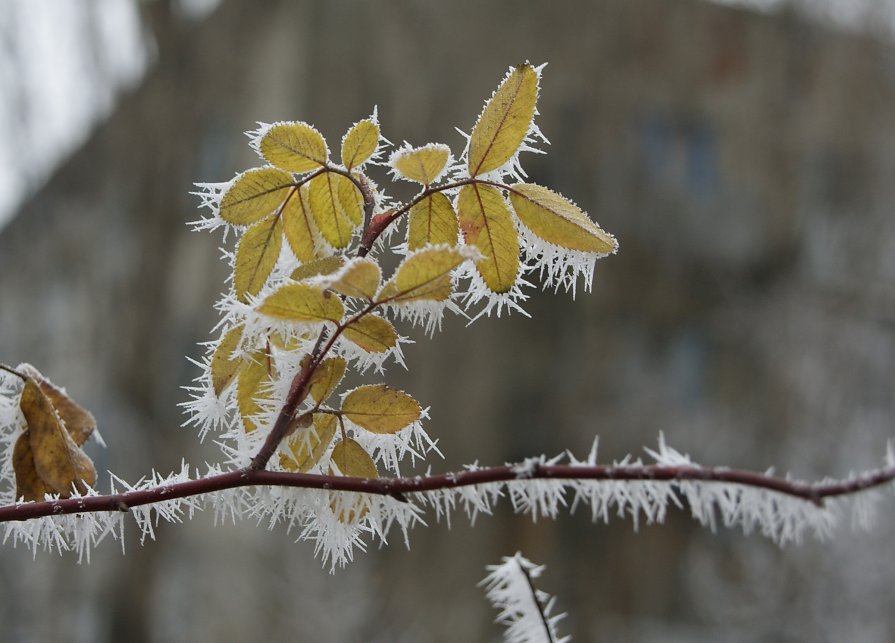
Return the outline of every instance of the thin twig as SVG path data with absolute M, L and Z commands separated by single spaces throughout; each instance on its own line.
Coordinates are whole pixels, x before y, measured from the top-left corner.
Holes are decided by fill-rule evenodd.
M 119 511 L 123 505 L 130 508 L 163 501 L 196 496 L 245 486 L 276 486 L 364 493 L 413 500 L 413 494 L 417 493 L 522 480 L 664 481 L 669 482 L 701 481 L 734 484 L 777 493 L 822 506 L 824 499 L 852 495 L 895 481 L 895 467 L 887 467 L 850 480 L 818 483 L 800 482 L 753 472 L 723 468 L 653 465 L 648 466 L 544 465 L 526 469 L 523 476 L 516 466 L 505 465 L 469 471 L 416 477 L 374 479 L 258 470 L 249 468 L 192 480 L 118 494 L 101 495 L 41 502 L 19 503 L 0 507 L 0 522 L 29 519 L 60 514 Z
M 548 643 L 555 643 L 555 639 L 552 632 L 546 612 L 546 606 L 542 604 L 541 600 L 539 599 L 537 591 L 532 578 L 527 569 L 521 564 L 517 556 L 516 564 L 525 578 L 541 619 L 542 624 L 547 637 Z

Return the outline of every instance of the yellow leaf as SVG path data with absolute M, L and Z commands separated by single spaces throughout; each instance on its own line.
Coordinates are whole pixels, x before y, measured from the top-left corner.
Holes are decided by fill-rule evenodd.
M 20 408 L 27 424 L 27 432 L 35 470 L 40 479 L 54 492 L 66 497 L 71 496 L 73 484 L 80 493 L 85 493 L 88 485 L 93 486 L 96 481 L 96 472 L 90 459 L 80 448 L 65 429 L 59 416 L 49 397 L 41 390 L 34 378 L 26 377 L 20 401 Z M 23 475 L 30 475 L 30 471 L 23 471 Z
M 30 444 L 30 436 L 29 431 L 25 431 L 18 438 L 15 443 L 12 456 L 12 463 L 15 475 L 16 486 L 15 499 L 22 498 L 26 501 L 44 501 L 45 495 L 55 492 L 43 480 L 37 472 Z
M 328 158 L 328 150 L 325 140 L 316 129 L 306 123 L 298 122 L 289 122 L 274 125 L 268 129 L 261 139 L 259 145 L 259 149 L 264 158 L 273 165 L 289 172 L 302 173 L 324 166 Z
M 487 102 L 472 132 L 469 144 L 468 163 L 469 174 L 473 177 L 489 172 L 500 167 L 513 157 L 529 130 L 534 115 L 538 94 L 538 73 L 529 63 L 513 68 L 494 94 Z
M 255 430 L 257 426 L 253 417 L 263 409 L 259 402 L 269 396 L 269 391 L 265 388 L 271 377 L 270 373 L 271 367 L 270 358 L 266 351 L 258 350 L 249 355 L 244 361 L 238 372 L 237 381 L 237 403 L 243 423 L 245 432 L 249 433 Z
M 260 292 L 273 269 L 279 256 L 283 237 L 283 226 L 280 216 L 275 215 L 260 221 L 247 229 L 239 242 L 236 253 L 233 279 L 235 294 L 238 300 L 244 302 L 249 295 L 254 295 Z
M 358 258 L 353 260 L 339 272 L 338 278 L 328 285 L 329 289 L 347 296 L 364 299 L 371 300 L 379 288 L 381 277 L 381 271 L 379 266 L 374 260 L 367 258 Z
M 313 430 L 309 427 L 295 432 L 290 436 L 286 442 L 287 453 L 279 453 L 279 460 L 282 467 L 289 471 L 305 473 L 317 464 L 330 444 L 335 434 L 337 426 L 337 419 L 334 415 L 327 413 L 314 413 L 313 418 Z
M 215 394 L 219 396 L 236 376 L 243 361 L 232 356 L 241 339 L 243 327 L 239 324 L 227 331 L 222 337 L 211 358 L 210 367 L 212 384 Z
M 549 189 L 535 184 L 517 184 L 510 187 L 510 200 L 520 221 L 536 235 L 545 241 L 564 248 L 583 252 L 604 254 L 614 252 L 618 245 L 614 237 L 604 231 L 573 203 Z
M 247 171 L 238 177 L 222 197 L 219 208 L 220 218 L 229 223 L 243 226 L 255 223 L 278 208 L 286 197 L 293 184 L 293 179 L 290 174 L 274 168 L 261 168 Z
M 427 300 L 442 301 L 448 298 L 452 291 L 451 272 L 470 257 L 470 251 L 453 247 L 437 246 L 420 250 L 406 258 L 398 268 L 394 277 L 385 285 L 377 296 L 377 301 L 385 303 L 397 303 L 418 300 Z
M 348 219 L 356 226 L 361 224 L 363 220 L 363 195 L 354 183 L 347 177 L 343 175 L 333 173 L 334 180 L 337 182 L 339 203 Z
M 350 242 L 354 226 L 339 201 L 338 191 L 340 175 L 329 172 L 325 172 L 311 180 L 309 184 L 309 200 L 314 219 L 320 232 L 329 244 L 335 248 L 340 249 L 346 247 Z
M 342 379 L 346 369 L 347 363 L 345 359 L 339 356 L 335 356 L 321 361 L 309 379 L 309 393 L 313 400 L 319 405 L 326 401 L 338 386 Z
M 313 322 L 330 321 L 338 323 L 341 319 L 343 312 L 342 302 L 338 297 L 308 284 L 296 283 L 291 283 L 282 286 L 266 298 L 258 308 L 258 312 L 279 319 L 302 322 Z
M 346 259 L 341 255 L 334 255 L 315 260 L 298 267 L 291 273 L 290 278 L 296 281 L 302 281 L 309 278 L 321 275 L 326 275 L 335 272 L 344 265 Z
M 76 445 L 82 446 L 96 429 L 96 421 L 92 414 L 78 404 L 63 391 L 47 379 L 33 367 L 28 367 L 29 373 L 36 381 L 40 389 L 49 399 L 62 422 L 65 429 Z
M 476 262 L 477 271 L 490 290 L 495 293 L 505 293 L 511 289 L 517 278 L 519 267 L 519 248 L 518 235 L 512 221 L 512 216 L 500 191 L 490 186 L 478 184 L 463 186 L 458 197 L 459 224 L 467 244 L 478 248 L 484 257 Z
M 369 118 L 358 122 L 347 132 L 342 141 L 341 156 L 343 164 L 349 171 L 367 161 L 375 152 L 378 146 L 380 130 L 378 124 Z
M 299 189 L 294 191 L 287 200 L 282 210 L 283 225 L 285 236 L 293 253 L 298 260 L 304 264 L 313 261 L 316 257 L 314 242 L 314 234 L 315 226 L 308 199 L 308 187 L 306 183 Z
M 451 155 L 449 146 L 442 144 L 429 144 L 419 148 L 407 148 L 395 150 L 388 162 L 398 175 L 409 180 L 428 185 L 437 180 L 447 165 Z
M 331 457 L 333 462 L 343 476 L 363 478 L 378 478 L 378 471 L 375 464 L 370 456 L 362 446 L 353 439 L 348 438 L 338 442 L 334 448 Z
M 348 437 L 335 445 L 331 457 L 331 461 L 343 476 L 373 479 L 378 478 L 378 472 L 375 464 L 370 456 L 360 444 Z M 347 523 L 355 523 L 364 517 L 369 511 L 371 503 L 369 498 L 349 493 L 331 492 L 330 497 L 330 506 L 340 522 Z
M 401 391 L 383 384 L 361 386 L 349 393 L 342 402 L 342 413 L 355 424 L 373 433 L 384 434 L 395 433 L 419 419 L 421 412 L 420 406 L 413 398 Z
M 384 318 L 369 313 L 347 325 L 343 331 L 344 337 L 361 348 L 371 353 L 382 353 L 394 347 L 397 342 L 397 334 L 392 324 Z
M 426 245 L 433 245 L 446 244 L 450 246 L 457 246 L 458 236 L 458 229 L 457 216 L 447 196 L 439 192 L 430 195 L 412 207 L 409 214 L 408 237 L 408 250 L 415 250 Z

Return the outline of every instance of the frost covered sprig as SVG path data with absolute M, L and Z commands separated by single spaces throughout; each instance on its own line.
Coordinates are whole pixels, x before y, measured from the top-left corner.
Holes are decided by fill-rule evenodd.
M 566 614 L 552 614 L 555 604 L 555 598 L 535 587 L 534 580 L 540 577 L 546 567 L 534 564 L 517 552 L 513 557 L 504 557 L 501 564 L 487 566 L 488 575 L 479 584 L 485 588 L 487 598 L 494 608 L 498 610 L 497 622 L 506 627 L 503 640 L 509 643 L 567 643 L 572 637 L 558 635 L 557 624 Z
M 222 255 L 232 269 L 224 293 L 214 306 L 221 315 L 185 404 L 187 423 L 220 449 L 201 472 L 185 462 L 173 475 L 152 474 L 132 484 L 112 475 L 108 490 L 101 490 L 94 466 L 82 448 L 87 439 L 100 439 L 92 415 L 30 365 L 0 369 L 0 516 L 6 542 L 86 556 L 104 538 L 122 539 L 124 514 L 132 515 L 144 538 L 153 538 L 158 521 L 182 522 L 198 511 L 212 510 L 220 523 L 245 517 L 271 526 L 281 524 L 299 540 L 311 540 L 324 565 L 343 566 L 371 543 L 397 530 L 405 541 L 428 512 L 448 524 L 457 510 L 473 521 L 503 499 L 534 520 L 585 508 L 596 522 L 614 516 L 660 523 L 671 508 L 685 509 L 705 527 L 738 526 L 784 543 L 806 534 L 828 536 L 852 498 L 854 523 L 865 527 L 878 490 L 891 488 L 895 473 L 891 455 L 885 468 L 843 480 L 808 483 L 744 471 L 700 467 L 661 441 L 650 462 L 630 458 L 607 465 L 597 464 L 595 448 L 584 461 L 567 454 L 493 467 L 470 466 L 456 473 L 401 477 L 401 466 L 442 454 L 425 427 L 430 409 L 383 380 L 391 363 L 404 367 L 402 326 L 419 325 L 432 335 L 449 312 L 471 318 L 525 309 L 526 289 L 538 278 L 544 287 L 575 292 L 580 281 L 589 290 L 596 260 L 616 251 L 618 243 L 570 200 L 543 186 L 526 182 L 519 155 L 546 141 L 535 123 L 542 68 L 527 63 L 511 68 L 481 112 L 459 156 L 443 143 L 394 148 L 381 133 L 377 112 L 349 127 L 336 159 L 320 131 L 300 121 L 262 124 L 248 135 L 262 163 L 227 182 L 198 184 L 207 217 L 193 225 L 199 230 L 223 230 Z M 416 185 L 418 192 L 403 204 L 388 196 L 370 174 L 386 165 L 392 178 Z M 349 372 L 361 380 L 345 387 Z

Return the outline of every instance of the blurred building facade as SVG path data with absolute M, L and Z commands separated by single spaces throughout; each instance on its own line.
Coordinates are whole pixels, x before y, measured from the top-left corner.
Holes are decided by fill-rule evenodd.
M 895 300 L 895 109 L 892 45 L 867 36 L 813 25 L 788 12 L 762 15 L 689 0 L 617 0 L 573 3 L 301 2 L 267 1 L 227 3 L 200 24 L 180 17 L 165 2 L 144 5 L 144 19 L 158 47 L 157 67 L 96 134 L 0 234 L 0 359 L 30 361 L 95 411 L 109 449 L 95 454 L 98 465 L 129 479 L 216 457 L 214 445 L 198 445 L 175 407 L 195 371 L 186 360 L 216 321 L 210 306 L 224 285 L 217 238 L 188 233 L 185 222 L 198 218 L 191 182 L 225 180 L 256 161 L 240 133 L 258 122 L 292 118 L 316 124 L 332 143 L 377 103 L 384 133 L 394 141 L 462 143 L 452 128 L 468 129 L 508 64 L 547 61 L 537 122 L 551 142 L 547 155 L 522 159 L 532 178 L 573 198 L 621 241 L 620 253 L 599 263 L 593 294 L 533 296 L 531 317 L 447 323 L 442 334 L 407 351 L 410 374 L 389 373 L 432 408 L 430 428 L 452 469 L 469 462 L 495 463 L 569 448 L 584 454 L 597 434 L 605 460 L 654 444 L 658 433 L 701 463 L 786 471 L 807 478 L 876 466 L 892 432 Z M 330 578 L 313 559 L 311 548 L 251 524 L 213 527 L 208 519 L 159 531 L 158 542 L 99 548 L 90 566 L 9 549 L 0 550 L 0 617 L 16 641 L 236 641 L 243 640 L 472 641 L 498 638 L 478 582 L 486 565 L 517 550 L 548 567 L 544 588 L 559 595 L 568 631 L 583 641 L 888 641 L 895 630 L 888 515 L 869 534 L 840 533 L 835 541 L 780 549 L 757 536 L 699 531 L 682 514 L 634 534 L 629 521 L 593 526 L 583 515 L 535 525 L 505 513 L 476 525 L 416 529 L 409 553 L 397 542 Z

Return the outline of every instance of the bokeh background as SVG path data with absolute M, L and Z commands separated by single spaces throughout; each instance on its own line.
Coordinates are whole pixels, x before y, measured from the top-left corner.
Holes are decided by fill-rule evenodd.
M 879 465 L 893 429 L 895 356 L 895 11 L 889 2 L 715 3 L 698 0 L 571 0 L 567 2 L 215 0 L 33 2 L 8 0 L 0 5 L 0 208 L 0 361 L 30 361 L 94 412 L 109 448 L 92 452 L 98 466 L 129 479 L 217 458 L 215 445 L 198 443 L 176 406 L 197 370 L 189 362 L 216 322 L 211 306 L 226 277 L 215 235 L 189 233 L 185 222 L 198 218 L 192 182 L 225 180 L 257 161 L 241 133 L 260 121 L 292 119 L 314 122 L 334 145 L 349 125 L 378 107 L 384 134 L 394 141 L 463 143 L 453 126 L 467 130 L 510 64 L 547 61 L 537 122 L 551 142 L 548 155 L 523 158 L 531 178 L 573 198 L 621 241 L 620 253 L 599 263 L 592 294 L 533 294 L 527 317 L 447 322 L 442 333 L 407 349 L 409 372 L 388 375 L 431 407 L 430 431 L 447 457 L 437 471 L 571 449 L 583 456 L 599 434 L 603 461 L 655 445 L 659 432 L 698 462 L 792 473 L 796 477 L 838 476 Z M 548 568 L 541 582 L 568 614 L 562 629 L 580 641 L 682 642 L 687 641 L 891 641 L 895 633 L 892 499 L 888 499 L 870 533 L 841 530 L 833 541 L 780 548 L 756 535 L 701 530 L 678 511 L 663 526 L 595 525 L 584 514 L 534 524 L 503 509 L 495 516 L 416 529 L 408 551 L 398 538 L 331 576 L 293 535 L 248 523 L 214 526 L 210 516 L 157 530 L 157 540 L 140 546 L 138 533 L 129 530 L 126 556 L 114 542 L 95 550 L 91 563 L 8 547 L 0 549 L 0 639 L 20 642 L 493 641 L 502 636 L 478 583 L 486 565 L 518 550 Z

